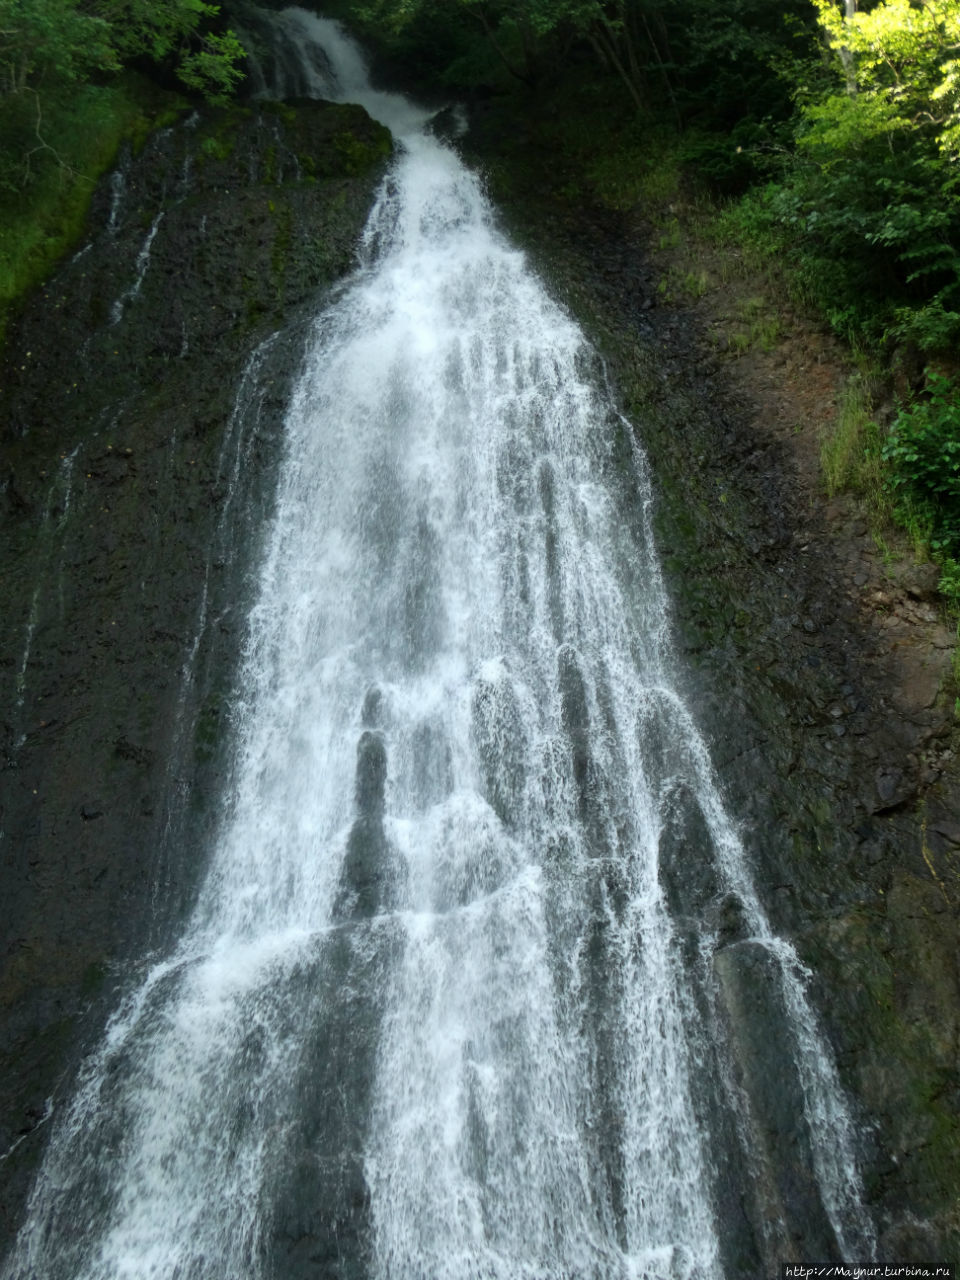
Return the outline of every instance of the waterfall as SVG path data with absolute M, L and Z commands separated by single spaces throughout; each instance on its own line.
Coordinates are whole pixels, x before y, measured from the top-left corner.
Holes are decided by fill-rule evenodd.
M 427 127 L 429 112 L 370 88 L 359 52 L 334 23 L 291 9 L 271 18 L 283 91 L 358 100 L 394 130 L 399 151 L 369 219 L 356 275 L 318 317 L 289 410 L 274 513 L 265 535 L 233 712 L 233 753 L 207 876 L 179 942 L 133 982 L 56 1125 L 5 1280 L 295 1280 L 296 1276 L 471 1280 L 735 1280 L 797 1243 L 850 1260 L 874 1255 L 872 1228 L 861 1201 L 854 1129 L 794 951 L 772 931 L 674 668 L 665 591 L 650 530 L 651 491 L 643 458 L 605 388 L 602 367 L 580 331 L 501 232 L 478 179 Z M 765 1080 L 759 1040 L 773 1037 L 781 1077 Z M 784 1105 L 797 1143 L 789 1153 L 771 1138 Z M 770 1021 L 751 1033 L 740 1015 L 752 1001 Z M 788 1222 L 795 1187 L 806 1205 L 800 1227 Z M 748 1201 L 735 1223 L 725 1205 Z

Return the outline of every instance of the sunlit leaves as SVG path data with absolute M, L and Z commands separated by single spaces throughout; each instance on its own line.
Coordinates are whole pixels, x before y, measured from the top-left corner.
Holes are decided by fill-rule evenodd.
M 960 44 L 960 0 L 883 0 L 847 18 L 841 0 L 813 0 L 832 58 L 834 81 L 827 93 L 804 95 L 795 128 L 796 153 L 767 205 L 775 221 L 795 235 L 790 249 L 810 290 L 845 336 L 912 340 L 927 351 L 949 348 L 960 332 L 960 172 L 954 157 L 960 132 L 957 117 L 958 48 Z
M 799 148 L 817 162 L 827 165 L 840 159 L 852 149 L 861 150 L 878 139 L 884 139 L 885 146 L 894 147 L 890 136 L 909 129 L 909 124 L 891 103 L 883 98 L 866 98 L 835 94 L 804 108 L 797 140 Z
M 858 93 L 893 103 L 902 117 L 916 127 L 932 129 L 942 149 L 956 154 L 960 137 L 960 62 L 956 56 L 960 48 L 960 0 L 887 0 L 846 19 L 842 6 L 832 0 L 814 0 L 822 26 L 834 50 L 848 53 Z

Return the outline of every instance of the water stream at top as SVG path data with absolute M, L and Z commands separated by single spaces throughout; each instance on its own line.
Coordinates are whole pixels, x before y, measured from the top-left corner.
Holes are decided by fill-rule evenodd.
M 851 1124 L 792 949 L 772 934 L 695 725 L 675 686 L 663 586 L 649 528 L 646 466 L 610 401 L 590 346 L 498 229 L 477 178 L 427 128 L 428 112 L 370 88 L 359 52 L 335 25 L 293 9 L 269 19 L 286 37 L 281 92 L 359 101 L 394 130 L 400 149 L 368 222 L 358 272 L 318 320 L 290 409 L 274 516 L 266 538 L 234 712 L 235 746 L 218 839 L 196 909 L 172 955 L 153 965 L 114 1017 L 54 1135 L 7 1280 L 216 1280 L 307 1275 L 504 1280 L 736 1280 L 720 1198 L 737 1161 L 770 1180 L 750 1148 L 749 1078 L 724 1022 L 720 924 L 677 919 L 664 888 L 660 854 L 671 831 L 697 830 L 683 856 L 710 871 L 716 899 L 739 904 L 739 946 L 751 952 L 776 1004 L 801 1098 L 813 1188 L 839 1254 L 867 1258 L 874 1246 L 861 1203 Z M 768 1246 L 782 1238 L 772 1208 Z

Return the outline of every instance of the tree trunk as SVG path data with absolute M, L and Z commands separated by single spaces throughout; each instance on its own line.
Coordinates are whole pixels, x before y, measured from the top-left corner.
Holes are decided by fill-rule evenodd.
M 622 80 L 639 112 L 643 112 L 645 107 L 638 84 L 632 79 L 619 56 L 612 33 L 602 25 L 598 25 L 589 34 L 590 42 L 601 56 L 601 60 L 606 62 L 614 68 Z
M 482 7 L 475 12 L 487 38 L 503 64 L 510 74 L 530 88 L 534 88 L 534 80 L 515 66 L 507 56 L 499 42 Z
M 679 107 L 665 63 L 653 32 L 650 27 L 646 15 L 641 8 L 640 13 L 642 22 L 647 35 L 653 57 L 660 70 L 666 90 L 672 105 L 678 126 L 682 123 Z
M 839 51 L 840 57 L 846 74 L 846 93 L 853 98 L 857 92 L 856 69 L 853 53 L 848 47 L 842 46 Z M 848 23 L 852 20 L 858 9 L 858 0 L 845 0 L 845 18 Z

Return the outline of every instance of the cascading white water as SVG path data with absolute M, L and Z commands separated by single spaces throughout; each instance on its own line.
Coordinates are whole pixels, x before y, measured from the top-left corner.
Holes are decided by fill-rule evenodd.
M 6 1278 L 192 1280 L 304 1275 L 503 1280 L 729 1280 L 717 1188 L 728 1172 L 697 1083 L 709 1059 L 733 1080 L 712 964 L 719 928 L 700 920 L 691 961 L 664 890 L 660 853 L 679 793 L 689 796 L 704 836 L 688 857 L 710 867 L 716 895 L 736 896 L 746 942 L 769 959 L 800 1085 L 818 1195 L 843 1256 L 870 1256 L 873 1241 L 860 1202 L 850 1123 L 791 948 L 771 933 L 700 738 L 672 678 L 666 601 L 647 521 L 648 483 L 583 337 L 496 228 L 479 183 L 449 148 L 423 131 L 428 114 L 368 87 L 359 54 L 336 26 L 294 9 L 276 18 L 296 35 L 309 91 L 361 101 L 395 130 L 402 147 L 370 218 L 357 276 L 320 318 L 290 409 L 275 514 L 266 541 L 235 709 L 235 755 L 217 844 L 197 907 L 173 955 L 154 965 L 117 1014 L 53 1140 Z M 309 1263 L 276 1263 L 277 1240 L 313 1240 Z M 350 1248 L 351 1222 L 360 1222 L 351 1271 L 324 1260 Z

